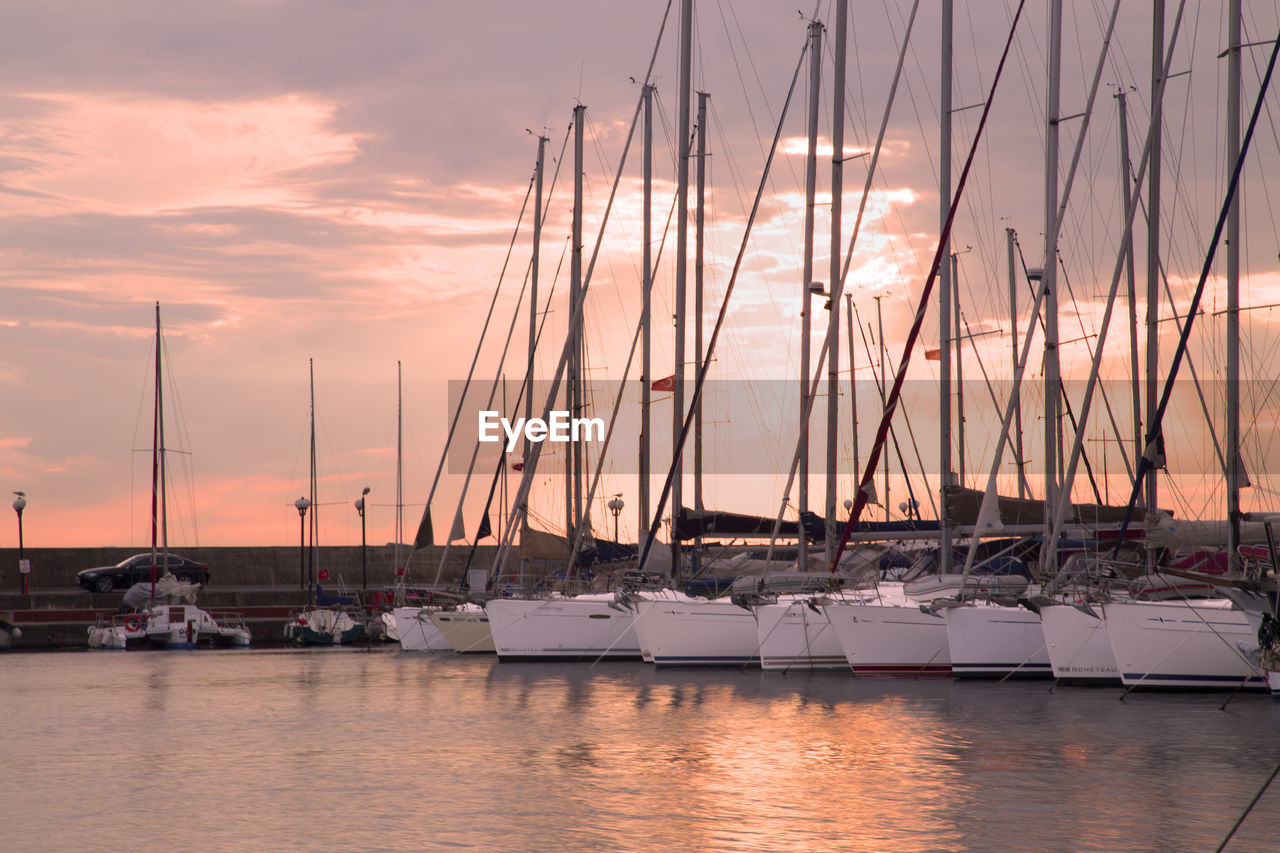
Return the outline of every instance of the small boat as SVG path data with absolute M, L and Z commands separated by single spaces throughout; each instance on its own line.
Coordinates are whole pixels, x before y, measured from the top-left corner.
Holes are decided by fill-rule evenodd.
M 367 633 L 364 621 L 355 617 L 346 606 L 334 604 L 328 607 L 317 606 L 304 608 L 294 612 L 284 628 L 284 637 L 303 645 L 319 646 L 350 645 L 363 639 Z

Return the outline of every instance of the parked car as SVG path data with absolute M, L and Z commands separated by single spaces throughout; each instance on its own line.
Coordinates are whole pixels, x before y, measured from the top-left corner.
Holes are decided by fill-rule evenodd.
M 152 568 L 152 553 L 144 553 L 130 557 L 113 566 L 86 569 L 77 573 L 77 580 L 80 585 L 91 592 L 107 593 L 115 589 L 127 588 L 131 585 L 150 581 Z M 159 555 L 155 557 L 157 576 L 164 574 L 166 570 L 179 579 L 193 583 L 207 584 L 209 579 L 209 566 L 175 554 Z

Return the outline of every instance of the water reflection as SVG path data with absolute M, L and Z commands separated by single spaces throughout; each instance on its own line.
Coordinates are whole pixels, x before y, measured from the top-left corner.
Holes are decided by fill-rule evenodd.
M 492 658 L 354 651 L 253 651 L 221 654 L 18 655 L 0 658 L 0 681 L 11 715 L 3 756 L 22 783 L 11 787 L 6 850 L 135 847 L 151 825 L 146 812 L 107 803 L 103 789 L 120 781 L 114 769 L 146 759 L 147 770 L 128 779 L 129 798 L 138 804 L 168 802 L 199 780 L 198 792 L 166 815 L 166 832 L 195 848 L 298 847 L 321 826 L 338 848 L 419 849 L 452 845 L 495 850 L 745 850 L 1202 849 L 1215 847 L 1280 756 L 1280 708 L 1261 697 L 1243 697 L 1219 712 L 1220 697 L 1162 696 L 1117 701 L 1117 690 L 1047 690 L 1045 686 L 858 680 L 837 674 L 662 670 L 637 664 L 499 664 Z M 1269 850 L 1280 828 L 1280 790 L 1265 797 L 1230 849 Z

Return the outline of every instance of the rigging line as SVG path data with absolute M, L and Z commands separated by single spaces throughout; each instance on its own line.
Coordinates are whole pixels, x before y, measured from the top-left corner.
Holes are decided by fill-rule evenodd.
M 885 398 L 885 378 L 879 372 L 876 356 L 871 351 L 866 332 L 867 328 L 862 323 L 856 302 L 853 306 L 868 363 L 877 384 L 883 405 Z M 914 501 L 914 490 L 911 484 L 911 476 L 905 464 L 901 449 L 901 444 L 896 435 L 896 428 L 891 422 L 889 436 L 893 443 L 901 472 L 907 489 L 909 498 Z M 908 433 L 923 480 L 925 470 L 923 460 L 910 418 L 906 422 Z M 936 516 L 939 510 L 933 491 L 927 488 L 927 480 L 923 491 L 929 498 L 931 509 Z
M 849 239 L 849 251 L 846 252 L 844 268 L 837 282 L 832 282 L 831 300 L 833 305 L 840 305 L 840 297 L 844 294 L 845 280 L 849 275 L 849 268 L 865 212 L 872 182 L 876 179 L 876 168 L 893 106 L 893 102 L 906 57 L 906 53 L 911 42 L 911 30 L 915 22 L 915 14 L 919 7 L 919 0 L 915 0 L 902 41 L 897 67 L 893 71 L 893 79 L 876 140 L 876 148 L 872 153 L 872 160 L 868 166 L 867 176 L 858 206 L 858 217 L 854 221 L 854 227 Z M 787 483 L 782 492 L 782 503 L 773 521 L 773 529 L 769 539 L 768 561 L 773 559 L 773 548 L 782 527 L 782 518 L 786 511 L 787 497 L 795 480 L 796 470 L 800 463 L 801 449 L 801 437 L 796 438 L 796 449 L 791 461 L 791 469 L 787 476 Z M 805 397 L 805 408 L 801 424 L 808 425 L 818 393 L 818 389 L 831 347 L 831 340 L 828 336 L 824 341 L 818 357 L 818 363 L 809 392 Z M 902 449 L 895 435 L 893 439 L 903 476 L 908 484 L 908 493 L 911 492 L 910 477 L 906 472 L 906 466 L 902 458 Z M 885 390 L 881 382 L 881 398 Z M 830 570 L 835 571 L 835 566 L 829 566 Z
M 898 403 L 912 352 L 918 339 L 933 288 L 935 284 L 957 211 L 994 99 L 1026 0 L 1020 0 L 978 126 L 955 191 L 921 296 L 918 308 L 906 341 L 893 386 L 856 494 L 853 508 L 844 526 L 832 565 L 838 565 L 851 532 L 857 523 L 868 497 L 867 487 L 873 480 L 891 420 Z
M 626 387 L 626 381 L 630 371 L 646 318 L 641 317 L 637 321 L 626 363 L 624 367 L 618 393 L 598 456 L 598 461 L 585 502 L 589 504 L 593 501 L 599 484 L 605 460 L 611 441 Z M 574 546 L 570 553 L 570 560 L 566 573 L 569 578 L 576 567 L 579 550 L 584 536 L 584 529 L 580 525 L 575 536 Z M 657 255 L 653 260 L 655 266 L 660 262 L 662 249 L 665 245 L 666 234 L 670 228 L 670 217 L 679 199 L 678 191 L 673 200 Z M 650 377 L 644 377 L 643 381 L 650 381 Z
M 1280 763 L 1278 763 L 1249 804 L 1218 847 L 1216 853 L 1222 852 L 1261 798 L 1280 773 Z
M 1059 253 L 1059 265 L 1068 294 L 1071 299 L 1081 329 L 1082 339 L 1092 358 L 1093 352 L 1093 346 L 1088 339 L 1088 334 L 1085 329 L 1063 257 Z M 1113 432 L 1118 439 L 1122 434 L 1114 414 L 1109 395 L 1104 384 L 1101 390 L 1103 403 Z M 1132 477 L 1132 469 L 1125 443 L 1121 440 L 1119 447 L 1125 466 L 1127 477 Z M 1092 469 L 1085 465 L 1091 479 L 1093 475 Z M 1097 501 L 1101 506 L 1103 502 L 1099 495 Z M 1079 429 L 1073 419 L 1073 429 Z M 1097 488 L 1095 484 L 1094 488 L 1096 497 Z
M 868 172 L 840 278 L 832 284 L 831 303 L 838 309 L 856 241 L 860 228 L 884 137 L 894 101 L 894 96 L 910 41 L 910 34 L 918 7 L 917 0 L 913 5 L 898 60 Z M 826 336 L 818 359 L 814 378 L 805 397 L 805 409 L 801 417 L 802 430 L 798 437 L 782 499 L 771 533 L 767 559 L 771 559 L 787 505 L 787 500 L 793 486 L 803 449 L 804 439 L 803 431 L 807 429 L 832 343 L 830 336 Z M 901 455 L 901 449 L 895 436 L 895 445 L 904 477 L 908 477 Z M 883 382 L 881 382 L 881 395 L 883 400 Z M 802 382 L 809 379 L 802 376 Z M 910 493 L 909 477 L 907 486 Z
M 644 101 L 643 94 L 637 100 L 613 183 L 597 233 L 596 241 L 578 293 L 576 303 L 572 305 L 567 334 L 542 414 L 543 420 L 548 420 L 571 354 L 576 350 L 575 338 L 582 325 L 583 309 L 605 232 L 622 177 L 627 155 L 634 138 Z M 496 574 L 504 564 L 510 549 L 518 514 L 527 512 L 528 496 L 543 443 L 533 444 L 530 459 L 525 459 L 525 468 L 508 517 L 508 530 L 496 554 L 492 574 Z M 660 31 L 645 79 L 650 80 L 662 35 Z
M 720 335 L 759 207 L 769 181 L 770 171 L 783 129 L 783 123 L 795 91 L 809 46 L 810 40 L 807 33 L 802 48 L 764 166 L 756 194 L 717 317 L 709 339 L 703 365 L 697 376 L 693 392 L 677 444 L 672 449 L 673 457 L 637 567 L 641 571 L 656 539 L 662 516 L 676 473 L 680 468 L 681 452 L 696 413 L 717 341 Z M 672 536 L 675 536 L 676 526 L 673 512 Z M 673 565 L 673 573 L 678 568 Z
M 1233 197 L 1237 190 L 1244 163 L 1275 67 L 1277 56 L 1280 52 L 1280 32 L 1276 41 L 1238 154 L 1205 261 L 1188 313 L 1187 324 L 1179 340 L 1157 408 L 1145 438 L 1147 449 L 1140 461 L 1137 475 L 1115 547 L 1115 553 L 1122 547 L 1143 475 L 1154 467 L 1152 457 L 1157 451 L 1155 445 L 1163 418 L 1171 397 L 1174 380 L 1187 349 L 1188 340 L 1222 234 Z M 1235 450 L 1228 450 L 1235 456 Z
M 429 516 L 431 501 L 436 491 L 462 410 L 463 406 L 498 299 L 524 215 L 534 188 L 534 176 L 531 176 L 521 208 L 493 294 L 472 361 L 447 434 L 445 444 L 428 495 L 420 529 Z M 414 553 L 412 549 L 406 559 L 404 578 L 408 576 L 408 567 Z
M 1079 426 L 1073 405 L 1067 394 L 1065 382 L 1059 377 L 1058 386 L 1058 392 L 1071 425 L 1073 433 L 1079 433 Z M 1097 486 L 1087 452 L 1082 452 L 1082 457 L 1091 486 L 1098 504 L 1103 503 Z M 1024 278 L 1027 282 L 1029 291 L 1034 295 L 1036 289 L 1031 285 L 1026 262 L 1020 242 L 1015 235 L 1015 245 L 1018 250 L 1020 262 L 1023 268 Z M 1044 328 L 1044 319 L 1037 311 L 1035 322 L 1043 334 Z M 1094 353 L 1091 349 L 1091 358 Z

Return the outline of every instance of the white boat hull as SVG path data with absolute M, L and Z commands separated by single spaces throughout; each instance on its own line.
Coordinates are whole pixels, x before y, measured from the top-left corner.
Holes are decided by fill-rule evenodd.
M 481 607 L 472 605 L 458 610 L 433 612 L 430 617 L 433 624 L 441 633 L 454 651 L 460 654 L 495 653 L 495 646 L 487 612 Z
M 977 604 L 950 608 L 943 610 L 953 675 L 959 677 L 982 678 L 1050 678 L 1052 671 L 1039 615 L 1020 607 Z
M 439 608 L 430 608 L 419 606 L 395 607 L 392 612 L 395 623 L 395 628 L 402 650 L 409 651 L 448 651 L 453 648 L 432 621 L 431 614 Z
M 1067 603 L 1042 608 L 1040 612 L 1042 630 L 1050 661 L 1053 676 L 1064 684 L 1121 684 L 1121 679 L 1105 622 L 1101 617 L 1101 605 L 1092 605 L 1095 616 Z
M 634 625 L 635 613 L 615 603 L 611 593 L 570 598 L 540 599 L 494 599 L 485 603 L 494 649 L 500 661 L 529 661 L 548 660 L 593 662 L 597 660 L 641 660 L 640 646 Z
M 1207 600 L 1196 602 L 1122 602 L 1103 604 L 1102 610 L 1121 679 L 1125 685 L 1146 688 L 1208 688 L 1233 689 L 1242 685 L 1247 689 L 1266 689 L 1266 675 L 1249 660 L 1242 647 L 1257 647 L 1257 638 L 1244 613 L 1230 608 L 1230 603 L 1223 600 Z
M 760 666 L 767 670 L 848 670 L 848 663 L 838 638 L 823 608 L 813 604 L 810 597 L 798 600 L 784 601 L 755 607 Z
M 823 607 L 839 640 L 847 662 L 857 677 L 907 677 L 950 676 L 952 671 L 946 623 L 941 615 L 923 612 L 917 605 L 830 604 Z
M 641 642 L 656 666 L 759 666 L 757 623 L 754 612 L 724 599 L 659 599 L 640 602 L 638 620 Z

